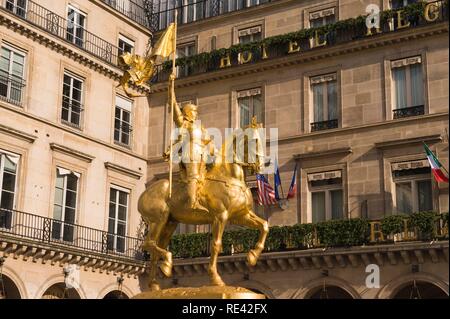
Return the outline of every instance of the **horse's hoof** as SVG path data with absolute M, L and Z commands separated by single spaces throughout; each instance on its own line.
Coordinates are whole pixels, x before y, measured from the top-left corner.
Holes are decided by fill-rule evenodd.
M 250 250 L 247 256 L 247 259 L 248 265 L 252 267 L 255 266 L 259 257 L 259 256 L 254 250 Z
M 172 263 L 167 262 L 163 262 L 160 266 L 160 268 L 163 273 L 166 277 L 171 277 L 172 275 Z
M 157 291 L 161 290 L 160 286 L 159 284 L 155 282 L 156 283 L 152 283 L 149 285 L 149 289 L 152 291 Z

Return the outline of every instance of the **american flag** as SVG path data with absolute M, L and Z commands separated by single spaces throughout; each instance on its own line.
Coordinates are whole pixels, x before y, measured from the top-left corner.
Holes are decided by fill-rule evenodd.
M 258 197 L 258 203 L 265 206 L 270 205 L 276 204 L 277 202 L 274 189 L 272 188 L 267 180 L 264 175 L 258 174 L 257 175 Z

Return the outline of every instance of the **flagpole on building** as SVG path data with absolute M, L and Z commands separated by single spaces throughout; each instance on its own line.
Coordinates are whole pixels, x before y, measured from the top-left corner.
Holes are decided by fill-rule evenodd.
M 171 111 L 169 140 L 170 146 L 169 172 L 169 199 L 172 195 L 173 175 L 173 147 L 171 139 L 172 139 L 173 122 L 174 122 L 173 118 L 174 110 L 174 103 L 176 103 L 175 96 L 174 92 L 170 92 L 171 98 Z M 172 74 L 171 85 L 169 89 L 174 91 L 175 80 L 176 74 L 176 54 L 177 32 L 177 19 L 178 15 L 176 7 L 174 13 L 174 30 L 173 44 L 172 67 Z

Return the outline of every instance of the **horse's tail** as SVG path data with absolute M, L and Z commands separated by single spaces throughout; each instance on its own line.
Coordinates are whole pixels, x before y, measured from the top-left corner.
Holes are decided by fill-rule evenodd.
M 160 180 L 148 187 L 144 193 L 140 197 L 138 203 L 138 210 L 141 215 L 146 223 L 158 223 L 164 214 L 162 213 L 167 213 L 169 208 L 168 204 L 169 196 L 169 180 Z

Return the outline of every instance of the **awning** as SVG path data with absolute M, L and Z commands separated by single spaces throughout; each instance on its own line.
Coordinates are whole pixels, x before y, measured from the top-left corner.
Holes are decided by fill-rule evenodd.
M 392 171 L 410 170 L 413 169 L 428 167 L 430 166 L 429 162 L 425 159 L 426 160 L 420 160 L 404 162 L 394 163 L 392 165 Z
M 340 170 L 335 170 L 337 171 L 332 171 L 316 173 L 308 174 L 308 181 L 317 181 L 333 179 L 340 178 L 342 177 L 342 171 Z

